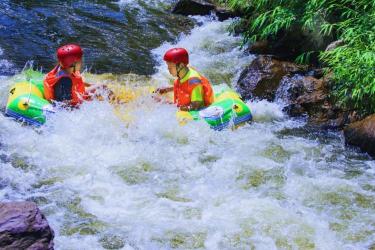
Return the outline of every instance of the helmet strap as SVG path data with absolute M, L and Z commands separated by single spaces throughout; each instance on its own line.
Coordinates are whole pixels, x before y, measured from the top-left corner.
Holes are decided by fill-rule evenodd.
M 179 64 L 176 64 L 177 75 L 179 79 L 182 79 L 186 74 L 188 70 L 186 69 L 188 69 L 187 66 L 181 66 L 181 63 L 177 63 Z M 181 73 L 183 73 L 183 76 L 180 76 Z M 183 72 L 184 71 L 186 72 Z

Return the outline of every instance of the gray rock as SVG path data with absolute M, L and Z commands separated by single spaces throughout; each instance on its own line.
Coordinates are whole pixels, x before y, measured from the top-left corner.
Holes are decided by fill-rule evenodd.
M 358 118 L 356 113 L 352 111 L 346 110 L 335 105 L 334 106 L 335 101 L 331 100 L 329 93 L 330 93 L 330 80 L 329 76 L 318 79 L 310 75 L 296 75 L 292 76 L 284 76 L 276 93 L 276 99 L 285 104 L 284 111 L 291 116 L 301 116 L 308 115 L 308 119 L 309 125 L 311 125 L 325 129 L 340 129 L 350 122 L 357 120 Z
M 307 67 L 295 64 L 290 62 L 277 60 L 271 56 L 260 55 L 252 61 L 250 65 L 245 68 L 241 74 L 239 79 L 237 83 L 237 89 L 243 98 L 248 99 L 253 97 L 257 97 L 262 99 L 266 99 L 270 101 L 274 101 L 275 94 L 280 84 L 282 77 L 288 74 L 295 74 L 299 72 L 303 72 L 307 70 Z
M 40 250 L 48 249 L 49 250 L 54 248 L 53 240 L 54 236 L 54 232 L 50 227 L 45 217 L 40 211 L 35 203 L 31 202 L 10 202 L 8 203 L 0 203 L 0 249 L 12 250 L 17 249 Z

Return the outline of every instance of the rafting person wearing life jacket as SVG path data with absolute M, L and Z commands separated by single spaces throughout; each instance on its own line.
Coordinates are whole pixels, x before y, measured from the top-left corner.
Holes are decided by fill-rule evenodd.
M 177 77 L 174 82 L 174 86 L 172 87 L 159 88 L 155 92 L 160 94 L 164 94 L 171 91 L 174 91 L 174 103 L 178 106 L 180 110 L 185 111 L 199 110 L 210 105 L 214 100 L 214 94 L 210 82 L 203 76 L 194 69 L 188 66 L 189 62 L 189 56 L 187 50 L 183 48 L 172 48 L 167 51 L 164 56 L 164 61 L 167 63 L 169 72 L 172 76 Z
M 46 75 L 44 82 L 45 98 L 51 102 L 55 101 L 64 103 L 66 105 L 73 107 L 79 105 L 84 100 L 90 99 L 87 93 L 88 89 L 85 87 L 89 87 L 92 85 L 84 82 L 80 73 L 82 64 L 83 50 L 79 45 L 73 44 L 67 44 L 57 49 L 57 53 L 58 65 Z

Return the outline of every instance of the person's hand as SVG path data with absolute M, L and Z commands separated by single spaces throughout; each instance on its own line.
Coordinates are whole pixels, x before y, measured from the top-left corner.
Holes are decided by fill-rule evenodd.
M 182 111 L 190 111 L 191 107 L 189 106 L 181 106 L 178 108 Z
M 198 110 L 204 107 L 203 103 L 201 102 L 191 102 L 191 104 L 183 106 L 181 106 L 178 108 L 182 111 L 193 111 Z
M 173 87 L 164 87 L 156 89 L 153 93 L 162 95 L 167 93 L 173 91 Z

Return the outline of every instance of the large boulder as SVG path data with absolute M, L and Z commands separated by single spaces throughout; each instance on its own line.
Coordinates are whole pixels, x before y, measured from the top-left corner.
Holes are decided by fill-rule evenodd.
M 350 145 L 358 146 L 364 151 L 368 153 L 372 156 L 375 156 L 375 114 L 373 114 L 360 121 L 358 121 L 348 125 L 344 130 L 344 134 L 346 143 Z
M 327 45 L 331 43 L 334 39 L 331 37 L 324 37 L 320 35 L 302 28 L 298 26 L 294 26 L 289 30 L 281 30 L 277 33 L 275 37 L 271 37 L 265 40 L 250 44 L 248 49 L 250 53 L 257 54 L 266 54 L 273 55 L 278 58 L 282 60 L 286 60 L 293 61 L 299 56 L 305 52 L 316 51 L 315 53 L 310 53 L 310 59 L 312 64 L 318 64 L 318 57 L 319 53 L 317 51 L 321 51 L 326 49 Z
M 43 214 L 42 214 L 35 203 L 31 202 L 10 202 L 8 203 L 0 203 L 0 249 L 19 249 L 38 250 L 53 249 L 54 245 L 53 244 L 54 233 Z
M 216 6 L 212 3 L 204 0 L 181 0 L 176 3 L 176 4 L 172 10 L 172 13 L 176 14 L 187 15 L 209 15 L 211 11 L 215 10 Z
M 242 16 L 242 13 L 236 12 L 226 8 L 220 7 L 217 6 L 210 1 L 206 0 L 179 0 L 175 5 L 172 10 L 172 13 L 177 14 L 188 16 L 189 15 L 210 15 L 212 11 L 213 12 L 215 13 L 218 18 L 219 21 L 224 21 L 230 18 L 232 18 Z
M 248 48 L 249 52 L 253 54 L 272 54 L 272 52 L 269 47 L 269 42 L 266 40 L 261 40 L 250 44 Z
M 354 121 L 358 118 L 355 112 L 345 110 L 333 104 L 335 102 L 331 100 L 329 95 L 331 80 L 329 76 L 320 78 L 316 78 L 314 74 L 308 75 L 301 75 L 297 74 L 293 76 L 284 76 L 276 93 L 276 100 L 283 103 L 285 106 L 283 110 L 291 116 L 300 116 L 307 115 L 310 125 L 312 125 L 328 129 L 338 129 L 343 127 L 350 122 Z M 315 72 L 317 76 L 321 76 L 319 72 Z
M 261 55 L 254 59 L 249 66 L 248 66 L 243 70 L 237 83 L 237 91 L 241 94 L 243 98 L 247 99 L 255 97 L 268 100 L 273 101 L 276 91 L 278 88 L 282 77 L 288 74 L 295 74 L 299 72 L 303 72 L 307 70 L 307 67 L 295 64 L 290 62 L 278 60 L 271 56 L 267 56 Z
M 277 89 L 276 96 L 276 100 L 286 105 L 286 111 L 288 111 L 288 114 L 292 116 L 299 116 L 306 112 L 312 112 L 317 111 L 320 107 L 327 99 L 327 85 L 324 80 L 315 78 L 311 76 L 306 76 L 297 74 L 292 76 L 285 76 L 281 79 L 279 88 Z

